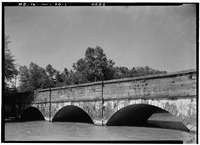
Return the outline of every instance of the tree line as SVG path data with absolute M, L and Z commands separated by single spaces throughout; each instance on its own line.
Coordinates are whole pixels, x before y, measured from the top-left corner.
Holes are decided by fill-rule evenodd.
M 115 62 L 111 59 L 108 58 L 101 47 L 97 46 L 95 48 L 89 47 L 85 50 L 85 55 L 74 63 L 71 70 L 64 68 L 61 72 L 57 70 L 50 64 L 43 68 L 35 63 L 31 62 L 28 67 L 26 66 L 20 66 L 18 70 L 15 68 L 13 56 L 6 45 L 5 54 L 5 78 L 7 81 L 12 79 L 14 76 L 19 75 L 19 85 L 17 89 L 21 92 L 34 91 L 32 90 L 56 87 L 62 86 L 93 82 L 98 81 L 116 79 L 131 77 L 142 76 L 153 74 L 159 74 L 166 73 L 166 71 L 161 71 L 151 68 L 147 66 L 143 67 L 133 67 L 130 69 L 124 66 L 115 66 Z M 8 41 L 4 43 L 8 45 Z

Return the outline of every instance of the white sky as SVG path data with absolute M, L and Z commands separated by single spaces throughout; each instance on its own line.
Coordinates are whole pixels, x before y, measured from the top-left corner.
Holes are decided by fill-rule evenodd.
M 194 5 L 188 5 L 174 6 L 143 6 L 113 7 L 28 7 L 5 7 L 5 32 L 9 35 L 12 42 L 9 47 L 15 57 L 17 65 L 28 65 L 31 61 L 39 65 L 44 67 L 48 64 L 52 64 L 54 68 L 55 68 L 61 71 L 65 68 L 71 69 L 72 64 L 85 55 L 84 54 L 85 50 L 89 47 L 101 46 L 104 50 L 107 56 L 115 62 L 117 66 L 126 66 L 130 68 L 137 66 L 149 66 L 156 69 L 170 71 L 176 71 L 194 68 L 196 67 L 196 11 Z

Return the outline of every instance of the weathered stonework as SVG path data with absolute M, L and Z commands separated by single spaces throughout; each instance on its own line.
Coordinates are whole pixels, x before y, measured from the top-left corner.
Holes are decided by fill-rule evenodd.
M 162 99 L 158 100 L 152 99 L 147 100 L 141 99 L 129 100 L 131 99 L 121 100 L 110 100 L 105 102 L 104 106 L 106 106 L 104 112 L 105 112 L 104 117 L 105 122 L 107 122 L 111 116 L 119 110 L 129 105 L 140 104 L 146 104 L 156 106 L 162 109 L 167 111 L 173 115 L 176 116 L 181 119 L 183 123 L 187 126 L 190 125 L 195 126 L 196 124 L 195 119 L 196 121 L 196 100 L 195 98 L 191 99 L 189 98 L 185 98 L 187 99 L 175 99 L 177 100 Z
M 63 107 L 68 105 L 72 105 L 77 106 L 83 109 L 94 121 L 94 122 L 103 120 L 104 123 L 116 112 L 122 108 L 129 105 L 140 104 L 147 104 L 156 106 L 161 108 L 180 118 L 184 124 L 188 125 L 189 124 L 196 125 L 196 70 L 190 70 L 189 71 L 167 74 L 149 76 L 114 80 L 99 82 L 78 85 L 55 88 L 39 90 L 35 91 L 33 106 L 39 109 L 46 119 L 52 120 L 55 114 Z

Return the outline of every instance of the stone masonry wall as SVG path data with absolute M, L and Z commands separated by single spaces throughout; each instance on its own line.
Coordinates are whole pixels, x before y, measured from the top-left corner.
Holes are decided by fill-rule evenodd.
M 103 96 L 105 100 L 110 99 L 115 99 L 132 98 L 130 99 L 143 98 L 148 99 L 152 98 L 156 99 L 157 98 L 169 98 L 192 97 L 196 96 L 196 74 L 194 73 L 189 73 L 187 74 L 168 75 L 149 77 L 143 77 L 132 79 L 126 79 L 118 81 L 108 81 L 104 82 Z
M 109 100 L 105 101 L 104 106 L 104 119 L 103 117 L 104 122 L 107 122 L 112 115 L 124 107 L 131 105 L 138 104 L 147 104 L 151 105 L 156 106 L 167 111 L 173 115 L 178 117 L 184 124 L 190 128 L 191 127 L 195 127 L 196 125 L 196 98 L 191 98 L 173 99 L 169 99 L 165 98 L 163 99 L 158 99 L 160 100 L 154 99 L 131 99 Z
M 191 99 L 196 100 L 196 70 L 189 70 L 189 71 L 167 74 L 149 76 L 132 78 L 123 79 L 92 83 L 77 85 L 55 88 L 39 90 L 35 91 L 35 98 L 33 103 L 46 117 L 49 116 L 52 118 L 58 110 L 68 104 L 76 105 L 80 107 L 88 113 L 95 120 L 100 118 L 100 113 L 103 107 L 104 108 L 104 119 L 108 118 L 115 111 L 114 107 L 110 107 L 114 109 L 108 110 L 110 104 L 112 106 L 111 102 L 115 102 L 119 100 L 126 102 L 124 106 L 131 104 L 125 100 L 136 100 L 140 99 L 149 101 L 152 100 L 158 101 L 164 99 L 169 101 L 174 99 L 174 103 L 178 99 Z M 117 106 L 121 105 L 124 103 L 119 103 Z M 48 115 L 50 110 L 52 115 Z M 106 116 L 105 114 L 110 114 Z M 190 106 L 194 105 L 194 103 Z M 47 109 L 51 107 L 51 109 Z

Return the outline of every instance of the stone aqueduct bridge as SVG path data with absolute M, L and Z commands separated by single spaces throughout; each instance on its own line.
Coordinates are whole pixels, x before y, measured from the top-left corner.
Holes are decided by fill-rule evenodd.
M 84 118 L 90 122 L 98 123 L 99 121 L 108 124 L 112 122 L 117 125 L 130 124 L 130 121 L 141 122 L 156 113 L 162 113 L 166 111 L 173 115 L 178 117 L 186 126 L 196 126 L 197 99 L 196 90 L 196 70 L 188 70 L 186 71 L 157 75 L 129 78 L 105 81 L 76 85 L 45 89 L 35 91 L 34 96 L 34 100 L 31 108 L 35 107 L 40 111 L 46 120 L 58 120 L 64 118 L 65 121 L 68 118 L 74 118 L 74 122 L 78 118 L 84 122 Z M 121 122 L 117 121 L 121 118 Z M 106 122 L 110 119 L 110 122 Z

